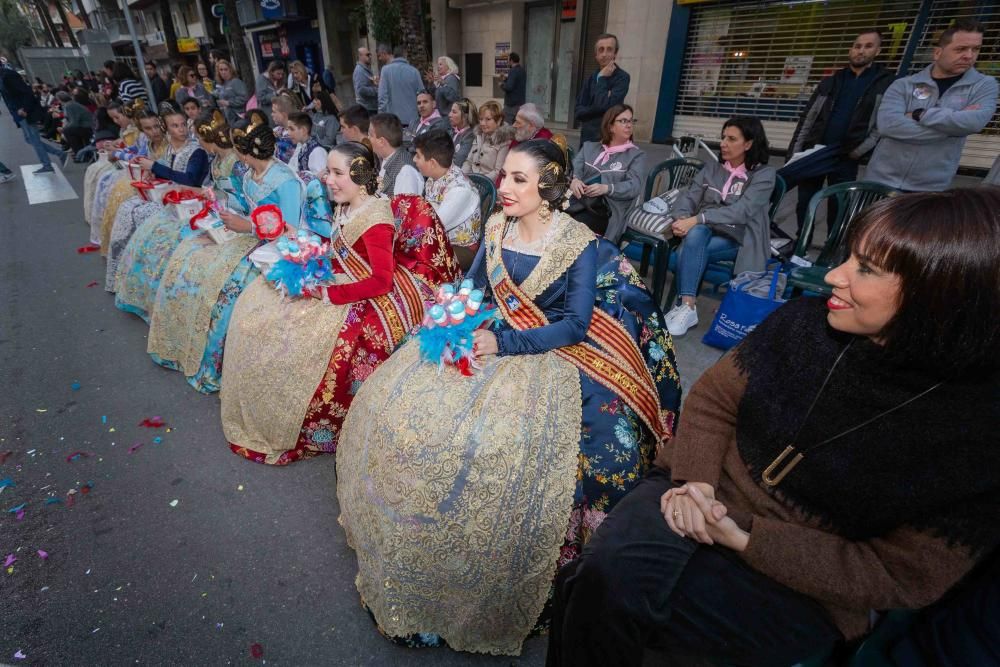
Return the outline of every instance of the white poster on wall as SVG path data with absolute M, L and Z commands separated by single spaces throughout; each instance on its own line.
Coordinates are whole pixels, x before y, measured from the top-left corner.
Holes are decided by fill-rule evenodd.
M 813 56 L 787 56 L 783 67 L 781 81 L 782 84 L 796 84 L 800 85 L 806 83 L 810 72 L 813 60 Z

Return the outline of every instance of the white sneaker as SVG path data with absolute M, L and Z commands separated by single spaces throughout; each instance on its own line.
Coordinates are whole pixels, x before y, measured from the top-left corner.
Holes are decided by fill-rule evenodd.
M 698 318 L 696 309 L 681 303 L 669 311 L 665 317 L 665 321 L 666 327 L 671 336 L 682 336 L 691 328 L 698 324 Z
M 9 182 L 15 180 L 15 176 L 11 171 L 6 173 L 0 173 L 0 184 Z

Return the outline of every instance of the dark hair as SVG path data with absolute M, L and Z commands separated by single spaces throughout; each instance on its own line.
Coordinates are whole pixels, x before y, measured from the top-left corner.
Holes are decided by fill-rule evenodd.
M 1000 187 L 984 186 L 896 196 L 873 204 L 852 223 L 847 240 L 851 253 L 875 266 L 899 276 L 899 299 L 896 313 L 879 334 L 887 354 L 895 361 L 927 368 L 942 376 L 987 375 L 997 370 L 1000 354 L 1000 225 Z
M 113 66 L 112 71 L 112 77 L 116 83 L 126 80 L 134 79 L 136 78 L 130 67 L 125 63 L 120 61 L 116 61 Z
M 728 119 L 723 126 L 722 131 L 729 127 L 736 127 L 741 133 L 744 140 L 753 142 L 744 159 L 747 170 L 751 170 L 761 164 L 766 165 L 770 158 L 768 142 L 762 123 L 758 118 L 750 116 L 735 116 Z
M 89 93 L 89 92 L 82 88 L 78 88 L 73 96 L 74 101 L 84 106 L 89 105 L 93 102 Z
M 510 153 L 523 153 L 532 158 L 539 171 L 539 193 L 542 199 L 550 204 L 561 200 L 568 189 L 571 178 L 571 168 L 566 151 L 556 142 L 545 139 L 535 139 L 520 143 L 510 149 Z
M 936 46 L 941 47 L 947 46 L 952 40 L 955 34 L 959 32 L 967 32 L 983 34 L 984 30 L 982 24 L 977 20 L 973 18 L 958 18 L 949 27 L 940 34 Z
M 311 117 L 307 113 L 301 112 L 295 112 L 288 115 L 288 123 L 296 125 L 297 127 L 304 128 L 311 131 L 313 125 Z
M 520 55 L 515 52 L 511 52 L 509 55 L 509 59 L 511 63 L 517 64 L 520 63 Z
M 399 118 L 394 114 L 388 113 L 379 113 L 369 117 L 369 127 L 373 128 L 378 137 L 386 139 L 392 148 L 397 148 L 401 146 L 403 137 L 401 122 Z
M 112 60 L 107 60 L 103 62 L 103 68 L 113 70 L 115 65 L 116 61 Z
M 205 142 L 213 144 L 222 148 L 232 148 L 233 146 L 228 125 L 221 111 L 217 110 L 203 113 L 197 120 L 195 124 L 195 130 L 200 138 Z
M 612 140 L 612 126 L 618 116 L 626 111 L 632 112 L 634 117 L 634 110 L 629 104 L 617 104 L 608 109 L 603 116 L 600 128 L 600 142 L 604 145 L 609 145 Z
M 368 194 L 374 194 L 378 189 L 378 163 L 370 143 L 366 138 L 359 142 L 348 142 L 337 145 L 331 149 L 330 153 L 338 153 L 345 157 L 348 163 L 351 180 L 356 184 L 365 188 Z
M 176 72 L 176 76 L 182 85 L 187 86 L 187 79 L 190 74 L 194 73 L 196 74 L 192 68 L 186 65 L 183 65 L 178 68 Z
M 401 44 L 394 47 L 393 52 L 393 58 L 405 58 L 407 55 L 406 47 Z
M 277 70 L 281 70 L 287 72 L 288 69 L 284 61 L 280 60 L 274 60 L 268 65 L 267 69 L 267 73 L 270 74 Z
M 67 91 L 61 90 L 56 93 L 56 98 L 61 102 L 66 103 L 72 101 L 72 96 Z
M 874 34 L 878 37 L 879 45 L 882 41 L 882 36 L 880 30 L 876 28 L 872 28 L 868 29 L 864 29 L 856 33 L 856 38 L 862 35 L 870 34 Z
M 615 43 L 615 52 L 617 53 L 619 49 L 619 41 L 616 35 L 609 33 L 602 33 L 595 38 L 594 43 L 596 47 L 596 42 L 606 39 L 614 39 Z
M 446 130 L 438 128 L 430 130 L 413 138 L 413 148 L 420 151 L 424 159 L 429 160 L 434 159 L 441 167 L 450 168 L 454 157 L 455 147 L 451 137 Z
M 366 108 L 360 105 L 356 104 L 346 108 L 340 113 L 339 118 L 342 124 L 344 124 L 359 128 L 363 132 L 367 133 L 370 125 L 370 114 Z
M 245 128 L 232 130 L 230 135 L 232 143 L 238 152 L 262 160 L 268 159 L 274 156 L 276 142 L 274 133 L 270 126 L 266 116 L 260 109 L 252 109 L 247 116 L 248 123 Z
M 184 101 L 181 106 L 184 106 L 190 103 L 194 104 L 200 109 L 202 106 L 201 101 L 197 97 L 193 96 L 188 96 Z

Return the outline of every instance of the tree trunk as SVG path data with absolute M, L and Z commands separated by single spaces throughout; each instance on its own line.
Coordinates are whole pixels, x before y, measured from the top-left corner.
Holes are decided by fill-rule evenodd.
M 68 16 L 65 8 L 60 0 L 55 0 L 55 4 L 61 20 L 64 29 L 69 39 L 72 48 L 79 48 L 79 44 L 70 24 L 69 25 Z
M 165 43 L 167 48 L 169 59 L 172 65 L 181 61 L 181 55 L 177 43 L 177 32 L 175 27 L 170 9 L 170 4 L 169 0 L 159 0 L 159 9 L 161 16 Z
M 402 37 L 402 42 L 406 49 L 409 62 L 422 73 L 427 69 L 430 60 L 424 32 L 424 23 L 423 0 L 402 0 L 400 4 L 400 30 Z
M 223 0 L 224 11 L 227 25 L 231 52 L 239 77 L 245 84 L 250 94 L 254 94 L 256 76 L 250 56 L 246 46 L 245 35 L 242 24 L 240 22 L 236 4 L 236 0 Z

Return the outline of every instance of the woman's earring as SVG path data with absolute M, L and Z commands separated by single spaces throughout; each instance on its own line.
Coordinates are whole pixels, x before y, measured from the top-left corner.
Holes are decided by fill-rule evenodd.
M 552 209 L 550 205 L 547 201 L 543 201 L 541 206 L 539 210 L 539 217 L 543 224 L 547 224 L 551 222 L 552 214 Z

